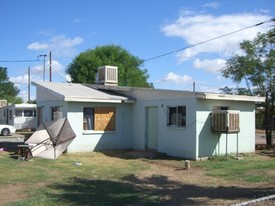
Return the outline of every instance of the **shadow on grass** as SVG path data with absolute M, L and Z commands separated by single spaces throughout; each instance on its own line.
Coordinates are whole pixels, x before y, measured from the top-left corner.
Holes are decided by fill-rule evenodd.
M 152 150 L 140 150 L 127 149 L 123 150 L 109 150 L 101 151 L 99 152 L 107 156 L 112 157 L 123 159 L 137 159 L 142 158 L 146 159 L 163 160 L 179 160 L 183 158 L 172 157 L 165 155 L 167 154 L 156 152 L 158 151 Z
M 183 184 L 179 182 L 170 180 L 165 176 L 153 176 L 145 178 L 139 178 L 134 175 L 129 175 L 118 181 L 110 180 L 104 180 L 88 179 L 75 177 L 65 184 L 54 184 L 49 187 L 55 191 L 51 195 L 51 197 L 66 204 L 77 205 L 200 205 L 227 204 L 231 201 L 235 202 L 242 199 L 251 199 L 260 197 L 266 195 L 275 193 L 275 188 L 249 188 L 227 187 L 207 187 L 189 184 Z

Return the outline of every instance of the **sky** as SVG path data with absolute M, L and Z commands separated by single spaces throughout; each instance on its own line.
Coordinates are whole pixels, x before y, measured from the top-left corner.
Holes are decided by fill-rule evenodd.
M 244 40 L 253 40 L 259 32 L 263 33 L 272 28 L 269 20 L 275 17 L 275 0 L 195 0 L 191 1 L 185 0 L 50 0 L 46 1 L 38 0 L 0 0 L 0 67 L 7 67 L 9 79 L 21 90 L 19 96 L 28 101 L 28 68 L 30 68 L 30 81 L 49 81 L 49 52 L 51 52 L 53 69 L 52 82 L 66 82 L 66 69 L 76 56 L 90 49 L 110 44 L 119 45 L 125 49 L 131 54 L 145 60 L 141 69 L 148 69 L 149 79 L 156 89 L 193 90 L 194 81 L 196 91 L 207 92 L 219 92 L 219 88 L 227 86 L 232 87 L 241 86 L 222 76 L 221 71 L 224 67 L 227 60 L 235 54 L 241 54 L 239 44 Z M 30 100 L 36 100 L 35 86 L 31 86 Z M 261 22 L 265 23 L 259 26 L 254 26 Z M 44 54 L 45 56 L 45 71 L 44 68 Z

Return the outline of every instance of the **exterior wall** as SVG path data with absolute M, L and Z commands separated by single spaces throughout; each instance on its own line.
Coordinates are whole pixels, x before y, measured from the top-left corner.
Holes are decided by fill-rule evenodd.
M 8 117 L 9 119 L 8 114 L 8 108 L 7 107 L 3 107 L 1 108 L 0 109 L 0 124 L 8 124 Z
M 197 158 L 209 157 L 213 155 L 237 154 L 237 148 L 239 153 L 247 153 L 255 151 L 255 104 L 252 102 L 226 101 L 209 100 L 198 100 L 197 103 L 198 107 L 196 115 L 197 121 L 197 131 L 196 138 L 198 143 L 197 146 Z M 214 106 L 229 106 L 229 110 L 240 110 L 240 131 L 237 136 L 237 133 L 229 134 L 213 133 L 211 130 L 211 113 Z M 238 144 L 236 143 L 238 138 Z
M 90 103 L 68 102 L 68 119 L 73 129 L 76 134 L 76 137 L 72 143 L 68 146 L 68 152 L 84 152 L 104 150 L 113 149 L 124 149 L 131 148 L 131 141 L 130 130 L 131 132 L 130 123 L 130 105 L 126 104 L 94 103 Z M 103 107 L 107 106 L 116 108 L 116 131 L 110 131 L 106 132 L 102 131 L 86 132 L 83 131 L 83 107 L 93 107 L 96 106 L 103 106 Z
M 69 146 L 67 150 L 69 152 L 84 152 L 101 150 L 114 149 L 123 149 L 131 147 L 130 130 L 130 116 L 129 105 L 123 104 L 93 103 L 71 102 L 66 102 L 58 100 L 54 101 L 47 101 L 37 102 L 38 107 L 41 107 L 42 117 L 42 121 L 52 121 L 52 113 L 51 111 L 52 107 L 62 107 L 62 117 L 67 117 L 73 129 L 77 136 Z M 116 107 L 116 131 L 112 132 L 97 132 L 89 133 L 83 131 L 83 107 L 93 107 L 95 106 L 107 106 Z
M 37 117 L 42 119 L 39 121 L 43 122 L 52 121 L 52 108 L 55 107 L 61 107 L 63 115 L 59 117 L 66 117 L 67 115 L 67 103 L 63 101 L 59 100 L 54 100 L 56 101 L 37 101 L 37 105 L 38 111 Z M 40 117 L 38 116 L 42 114 L 42 116 Z
M 195 120 L 195 101 L 194 97 L 189 99 L 159 100 L 138 100 L 132 107 L 132 117 L 131 121 L 132 135 L 131 133 L 133 149 L 137 149 L 141 150 L 145 149 L 146 141 L 146 107 L 158 107 L 158 123 L 159 127 L 158 136 L 158 152 L 164 153 L 168 155 L 181 157 L 191 159 L 196 159 L 196 146 L 195 131 L 196 125 L 194 124 Z M 186 106 L 186 127 L 171 127 L 167 126 L 167 106 Z

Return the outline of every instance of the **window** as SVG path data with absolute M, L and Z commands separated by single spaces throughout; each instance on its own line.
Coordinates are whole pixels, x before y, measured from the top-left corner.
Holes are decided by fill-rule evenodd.
M 15 110 L 15 116 L 18 117 L 22 117 L 22 110 Z
M 168 108 L 168 112 L 167 125 L 170 126 L 182 127 L 186 126 L 186 107 L 184 106 L 169 106 Z
M 91 107 L 89 108 L 83 108 L 83 130 L 106 131 L 115 131 L 115 108 L 113 107 Z
M 31 117 L 35 116 L 34 111 L 35 110 L 26 109 L 24 111 L 23 109 L 24 117 Z
M 12 112 L 13 114 L 12 110 L 9 110 L 9 119 L 12 120 L 13 116 L 13 115 Z
M 63 116 L 62 107 L 57 107 L 59 106 L 55 107 L 52 107 L 52 113 L 51 111 L 52 115 L 52 121 L 53 121 L 63 118 Z
M 84 115 L 83 124 L 83 129 L 86 130 L 94 130 L 94 108 L 84 108 L 83 111 Z

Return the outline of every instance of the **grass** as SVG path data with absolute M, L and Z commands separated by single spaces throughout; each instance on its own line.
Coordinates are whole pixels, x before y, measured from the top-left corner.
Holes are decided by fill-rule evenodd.
M 224 179 L 230 181 L 240 181 L 250 183 L 255 183 L 270 182 L 274 181 L 274 177 L 275 173 L 271 172 L 275 170 L 275 158 L 268 158 L 268 159 L 261 157 L 257 157 L 253 155 L 238 160 L 234 158 L 230 157 L 213 157 L 210 161 L 206 162 L 198 163 L 205 168 L 207 175 Z
M 52 160 L 36 158 L 32 161 L 20 161 L 10 157 L 10 153 L 0 153 L 0 166 L 6 169 L 0 172 L 0 186 L 11 185 L 9 184 L 19 185 L 24 185 L 29 198 L 10 204 L 11 205 L 81 205 L 90 204 L 91 200 L 94 205 L 99 204 L 104 205 L 136 202 L 140 198 L 147 198 L 150 203 L 154 203 L 153 199 L 142 191 L 136 189 L 130 184 L 118 182 L 120 179 L 126 176 L 149 168 L 146 163 L 143 164 L 136 160 L 122 161 L 118 158 L 110 158 L 100 153 L 69 154 L 61 156 L 58 160 Z M 75 166 L 75 162 L 81 162 L 82 166 Z M 105 195 L 110 193 L 110 197 Z
M 183 187 L 182 183 L 170 181 L 164 176 L 153 175 L 149 178 L 142 180 L 137 178 L 138 175 L 151 171 L 155 160 L 146 160 L 138 158 L 130 158 L 123 156 L 123 151 L 101 153 L 94 152 L 88 153 L 79 153 L 62 155 L 59 159 L 53 160 L 34 158 L 33 161 L 21 161 L 14 158 L 12 153 L 4 152 L 0 152 L 0 165 L 2 169 L 0 173 L 0 193 L 2 187 L 6 188 L 10 185 L 14 185 L 9 193 L 24 192 L 26 196 L 14 202 L 10 201 L 8 205 L 16 206 L 35 205 L 132 205 L 138 203 L 144 205 L 156 205 L 162 203 L 164 190 L 176 186 L 174 197 L 178 196 L 177 188 Z M 275 158 L 265 158 L 253 156 L 247 156 L 242 160 L 238 160 L 231 158 L 226 158 L 214 157 L 212 161 L 200 162 L 191 162 L 192 167 L 201 168 L 208 176 L 226 180 L 251 183 L 270 183 L 274 182 Z M 183 163 L 181 159 L 164 159 L 156 160 L 158 164 L 155 164 L 161 171 L 162 167 L 177 167 Z M 190 185 L 187 187 L 203 189 L 199 187 Z M 83 164 L 79 166 L 75 165 L 76 161 Z M 154 182 L 156 188 L 152 189 L 151 186 Z M 22 189 L 19 191 L 15 190 L 18 187 Z

